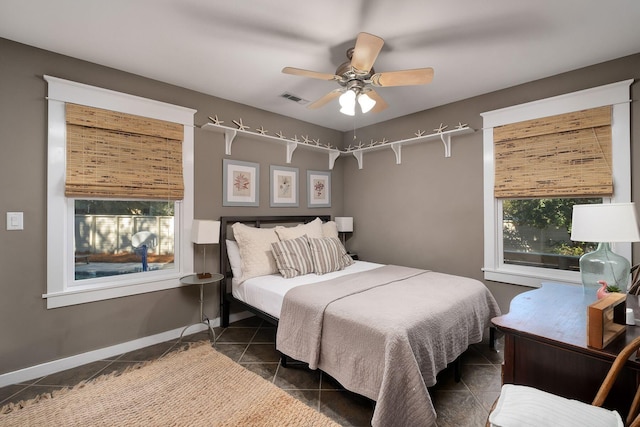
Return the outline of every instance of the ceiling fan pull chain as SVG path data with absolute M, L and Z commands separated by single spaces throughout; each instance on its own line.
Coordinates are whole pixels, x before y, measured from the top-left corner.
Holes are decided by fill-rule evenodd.
M 353 139 L 355 142 L 356 138 L 356 117 L 354 113 L 353 120 Z

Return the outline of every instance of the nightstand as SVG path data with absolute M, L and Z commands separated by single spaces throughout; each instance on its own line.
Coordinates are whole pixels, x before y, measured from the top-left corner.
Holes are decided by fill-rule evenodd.
M 197 273 L 180 278 L 180 283 L 184 285 L 200 285 L 200 322 L 186 326 L 181 333 L 179 342 L 181 342 L 183 336 L 187 329 L 195 325 L 206 324 L 210 333 L 210 335 L 213 339 L 213 344 L 215 347 L 215 333 L 210 323 L 210 319 L 203 313 L 204 293 L 204 286 L 220 282 L 225 277 L 221 274 L 217 273 L 212 273 L 210 277 L 199 279 Z

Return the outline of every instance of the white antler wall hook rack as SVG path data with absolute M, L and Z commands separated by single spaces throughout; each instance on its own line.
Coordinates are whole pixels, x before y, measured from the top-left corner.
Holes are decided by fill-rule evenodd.
M 330 144 L 320 144 L 319 139 L 312 139 L 307 136 L 303 136 L 301 141 L 296 134 L 292 139 L 287 139 L 280 130 L 275 136 L 268 135 L 263 126 L 256 128 L 257 132 L 249 131 L 250 127 L 244 124 L 242 119 L 232 121 L 238 128 L 236 129 L 225 126 L 223 126 L 217 116 L 210 117 L 211 123 L 207 123 L 201 126 L 201 129 L 212 131 L 223 131 L 225 140 L 225 155 L 231 155 L 233 143 L 237 136 L 241 135 L 286 145 L 286 164 L 291 163 L 294 151 L 300 146 L 314 150 L 328 153 L 329 159 L 329 169 L 333 169 L 336 160 L 341 152 Z
M 396 158 L 396 164 L 401 164 L 402 146 L 411 144 L 440 139 L 444 146 L 444 155 L 446 158 L 451 157 L 451 139 L 452 135 L 461 135 L 475 132 L 474 129 L 470 128 L 466 125 L 461 124 L 452 130 L 447 131 L 445 126 L 441 124 L 439 129 L 434 129 L 435 133 L 429 134 L 425 134 L 425 132 L 420 130 L 415 133 L 416 137 L 403 140 L 389 142 L 384 139 L 383 143 L 364 146 L 360 144 L 342 152 L 346 154 L 351 153 L 357 159 L 359 169 L 363 169 L 363 153 L 366 152 L 384 149 L 390 147 L 394 153 Z
M 257 132 L 249 131 L 250 127 L 244 124 L 241 118 L 231 122 L 236 125 L 237 129 L 221 125 L 223 121 L 219 120 L 217 115 L 208 119 L 212 121 L 201 126 L 202 129 L 210 131 L 220 131 L 224 133 L 225 143 L 225 155 L 231 155 L 232 145 L 235 139 L 239 134 L 286 145 L 286 164 L 291 163 L 294 151 L 300 146 L 310 149 L 327 153 L 329 162 L 329 169 L 333 169 L 336 159 L 342 154 L 352 154 L 357 160 L 359 169 L 363 169 L 363 153 L 383 149 L 390 147 L 396 156 L 396 164 L 401 164 L 402 146 L 427 141 L 439 138 L 444 146 L 444 154 L 445 158 L 451 157 L 451 135 L 461 135 L 474 132 L 474 129 L 470 128 L 465 124 L 459 123 L 453 130 L 446 130 L 448 126 L 441 123 L 439 127 L 434 129 L 434 133 L 427 134 L 422 130 L 418 130 L 413 138 L 395 141 L 388 141 L 385 137 L 380 141 L 371 140 L 370 143 L 365 144 L 361 142 L 354 146 L 350 146 L 343 150 L 339 150 L 330 144 L 321 144 L 319 139 L 313 139 L 306 135 L 300 140 L 297 135 L 289 139 L 285 137 L 281 130 L 274 136 L 269 135 L 262 125 L 256 129 Z

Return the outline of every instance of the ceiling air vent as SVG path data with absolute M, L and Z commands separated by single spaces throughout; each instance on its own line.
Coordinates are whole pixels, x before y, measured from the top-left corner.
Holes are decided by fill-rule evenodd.
M 281 98 L 282 97 L 302 105 L 307 104 L 309 101 L 292 94 L 288 93 L 284 92 L 286 93 L 281 94 Z

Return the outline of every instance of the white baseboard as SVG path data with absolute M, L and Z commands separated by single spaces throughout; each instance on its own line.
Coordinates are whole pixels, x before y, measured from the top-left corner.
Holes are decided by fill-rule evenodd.
M 16 371 L 0 374 L 0 387 L 4 387 L 8 385 L 21 383 L 33 380 L 48 375 L 97 361 L 106 359 L 136 350 L 171 340 L 178 339 L 184 328 L 184 326 L 176 329 L 111 346 L 68 357 L 21 369 Z M 230 322 L 235 322 L 254 315 L 246 311 L 244 312 L 230 314 Z M 189 328 L 189 334 L 207 330 L 206 324 L 196 324 Z M 220 318 L 211 319 L 211 324 L 214 328 L 220 325 Z

